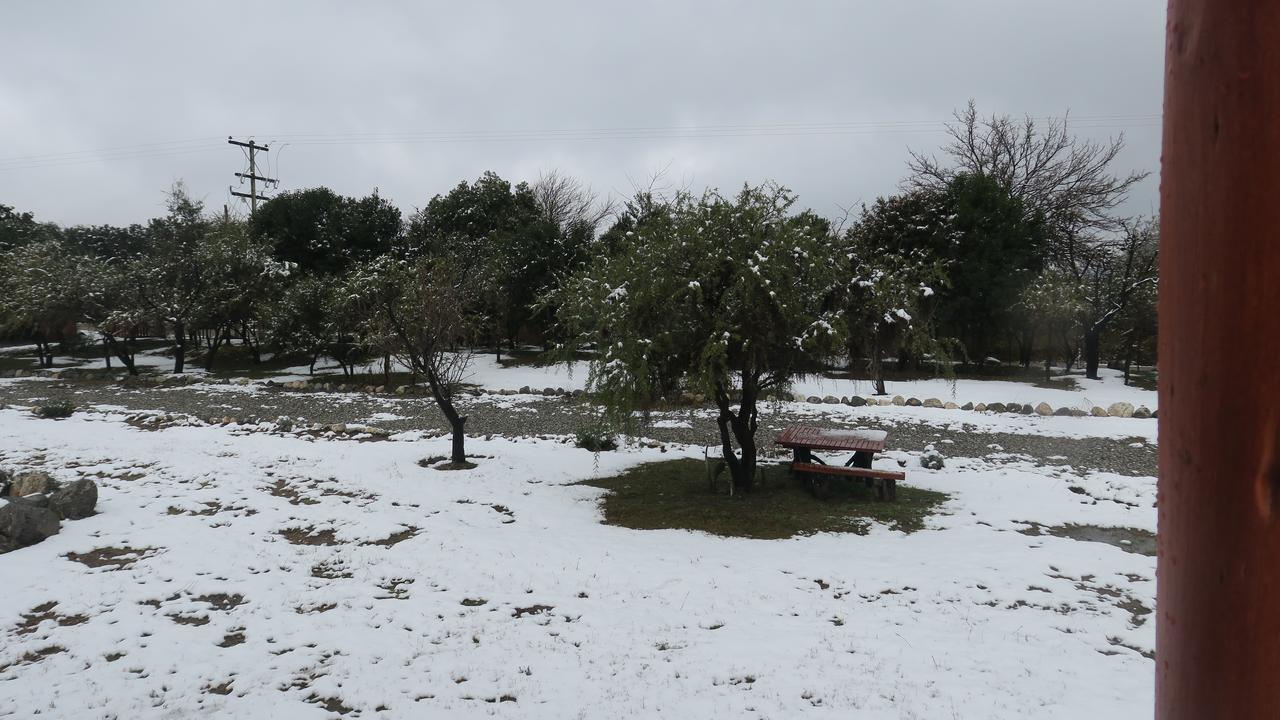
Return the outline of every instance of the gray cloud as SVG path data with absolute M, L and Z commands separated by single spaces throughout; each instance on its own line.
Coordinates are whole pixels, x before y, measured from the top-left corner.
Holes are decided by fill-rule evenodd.
M 773 178 L 798 191 L 803 204 L 826 214 L 894 190 L 904 174 L 908 148 L 931 150 L 945 141 L 938 124 L 902 125 L 901 121 L 939 121 L 973 97 L 982 111 L 1043 116 L 1070 110 L 1080 121 L 1079 134 L 1102 138 L 1125 131 L 1128 145 L 1116 170 L 1158 170 L 1164 6 L 1155 0 L 904 2 L 415 3 L 30 3 L 6 7 L 0 44 L 0 200 L 61 223 L 136 222 L 159 213 L 166 186 L 181 177 L 214 208 L 222 205 L 243 157 L 224 137 L 251 135 L 272 145 L 270 168 L 285 189 L 326 185 L 349 195 L 378 189 L 407 212 L 460 181 L 490 169 L 515 181 L 554 168 L 582 177 L 599 190 L 624 193 L 663 167 L 672 183 L 727 188 Z M 1127 211 L 1148 214 L 1157 208 L 1154 176 L 1133 192 Z M 614 131 L 608 140 L 556 130 L 699 127 L 698 131 Z M 503 133 L 502 139 L 470 140 L 456 134 L 426 141 L 422 133 L 441 131 Z M 48 155 L 123 146 L 131 149 L 75 155 Z M 730 125 L 754 128 L 735 132 L 705 128 Z M 762 127 L 826 124 L 824 128 Z

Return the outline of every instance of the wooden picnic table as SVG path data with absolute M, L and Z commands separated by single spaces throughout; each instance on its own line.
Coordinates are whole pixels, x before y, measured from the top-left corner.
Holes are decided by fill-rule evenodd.
M 787 427 L 775 440 L 775 444 L 793 449 L 791 471 L 799 477 L 808 479 L 815 496 L 824 497 L 829 493 L 831 481 L 836 477 L 861 477 L 869 486 L 875 483 L 880 499 L 896 500 L 896 481 L 905 479 L 905 473 L 872 469 L 873 454 L 884 451 L 888 432 L 878 430 L 832 429 L 807 426 Z M 842 466 L 829 465 L 815 455 L 813 451 L 834 452 L 853 452 L 852 457 Z

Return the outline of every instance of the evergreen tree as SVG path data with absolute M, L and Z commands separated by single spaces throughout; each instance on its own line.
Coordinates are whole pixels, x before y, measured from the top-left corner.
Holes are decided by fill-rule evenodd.
M 570 350 L 596 349 L 587 384 L 620 421 L 677 382 L 680 389 L 703 393 L 716 402 L 723 455 L 735 486 L 749 490 L 755 479 L 758 403 L 765 393 L 782 390 L 838 344 L 843 324 L 837 303 L 842 278 L 830 236 L 807 215 L 790 215 L 795 196 L 777 185 L 746 187 L 733 199 L 708 191 L 699 199 L 683 193 L 671 200 L 643 196 L 632 203 L 638 217 L 635 231 L 620 238 L 616 254 L 596 258 L 555 293 Z

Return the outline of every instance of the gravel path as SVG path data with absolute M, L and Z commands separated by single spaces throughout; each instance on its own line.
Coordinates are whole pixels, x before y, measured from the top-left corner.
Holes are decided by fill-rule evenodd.
M 192 415 L 201 418 L 273 419 L 286 415 L 297 421 L 329 423 L 365 423 L 395 431 L 415 430 L 444 431 L 449 427 L 430 399 L 345 393 L 298 392 L 260 386 L 195 385 L 169 388 L 129 387 L 98 381 L 13 381 L 0 383 L 0 403 L 33 406 L 64 399 L 78 406 L 105 405 Z M 1129 475 L 1156 476 L 1157 468 L 1156 446 L 1144 443 L 1134 447 L 1130 439 L 1094 438 L 1067 438 L 1030 434 L 948 430 L 920 422 L 886 420 L 874 417 L 875 410 L 864 409 L 854 418 L 859 425 L 888 430 L 890 450 L 917 451 L 932 443 L 948 456 L 984 457 L 997 453 L 1024 456 L 1040 464 L 1072 467 L 1078 472 L 1097 470 Z M 590 418 L 590 410 L 568 397 L 496 396 L 486 395 L 462 401 L 463 412 L 469 415 L 468 433 L 516 436 L 541 435 L 571 435 Z M 696 444 L 718 444 L 718 430 L 709 412 L 655 413 L 653 421 L 674 420 L 689 427 L 651 427 L 642 434 L 657 441 Z M 810 413 L 796 414 L 784 410 L 762 409 L 759 434 L 763 441 L 787 425 L 801 424 L 847 428 L 841 417 Z

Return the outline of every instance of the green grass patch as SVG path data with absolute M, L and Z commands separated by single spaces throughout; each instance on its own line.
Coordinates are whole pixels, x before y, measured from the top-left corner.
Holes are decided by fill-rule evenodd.
M 866 534 L 873 522 L 883 523 L 909 533 L 923 528 L 925 519 L 936 512 L 948 495 L 898 484 L 896 502 L 877 501 L 875 490 L 854 479 L 837 481 L 829 498 L 819 500 L 781 464 L 765 465 L 762 480 L 753 491 L 732 496 L 709 489 L 704 461 L 685 459 L 644 464 L 615 477 L 588 480 L 580 484 L 611 490 L 602 501 L 606 523 L 636 529 L 679 529 L 701 531 L 719 536 L 776 539 L 826 532 Z

